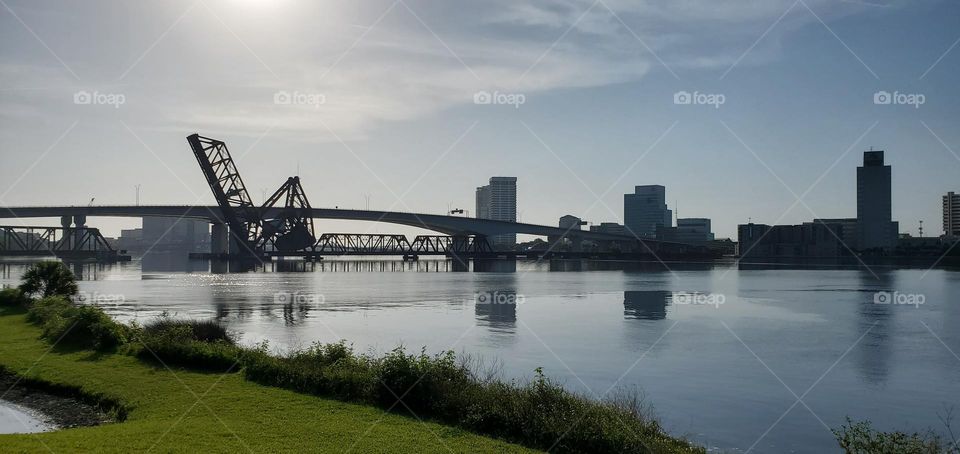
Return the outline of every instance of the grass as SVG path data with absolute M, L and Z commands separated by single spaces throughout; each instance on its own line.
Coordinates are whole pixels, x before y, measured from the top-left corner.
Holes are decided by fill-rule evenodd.
M 15 290 L 0 293 L 0 309 L 23 325 L 19 331 L 37 330 L 39 335 L 19 341 L 30 344 L 39 359 L 29 367 L 0 355 L 0 366 L 22 375 L 42 371 L 40 362 L 60 361 L 53 374 L 67 370 L 83 380 L 63 381 L 61 377 L 25 376 L 26 381 L 64 387 L 93 386 L 97 389 L 81 390 L 89 398 L 97 396 L 118 415 L 129 415 L 120 426 L 129 427 L 141 405 L 127 401 L 147 394 L 151 408 L 166 408 L 179 397 L 187 407 L 176 419 L 157 426 L 176 428 L 186 423 L 190 436 L 209 436 L 221 427 L 242 448 L 251 448 L 241 435 L 259 431 L 255 443 L 271 436 L 262 429 L 280 421 L 274 430 L 303 444 L 303 436 L 325 429 L 322 424 L 309 430 L 317 415 L 312 407 L 306 415 L 277 404 L 279 395 L 257 401 L 254 397 L 292 391 L 300 399 L 332 399 L 359 404 L 366 417 L 381 415 L 355 440 L 365 442 L 367 434 L 391 418 L 420 426 L 412 433 L 406 428 L 388 434 L 397 441 L 425 443 L 424 428 L 443 449 L 454 450 L 443 439 L 467 440 L 469 450 L 502 450 L 510 442 L 555 452 L 704 453 L 704 449 L 669 435 L 633 400 L 598 402 L 570 392 L 548 379 L 538 369 L 536 378 L 528 383 L 504 382 L 448 352 L 432 356 L 425 353 L 409 354 L 401 347 L 383 355 L 357 353 L 344 343 L 320 344 L 282 356 L 268 354 L 266 346 L 242 348 L 222 325 L 212 321 L 174 320 L 166 316 L 144 326 L 116 323 L 98 307 L 73 303 L 65 293 L 32 299 Z M 51 263 L 42 268 L 64 278 L 63 285 L 72 282 L 72 276 L 60 263 Z M 341 427 L 343 418 L 326 416 L 338 433 L 358 429 L 356 423 Z M 306 432 L 288 433 L 290 419 L 307 421 Z M 229 392 L 235 386 L 238 393 L 213 404 L 214 392 Z M 145 384 L 161 385 L 157 373 L 165 379 L 163 392 L 151 393 Z M 170 429 L 150 443 L 176 439 L 177 434 Z M 211 384 L 194 388 L 189 381 L 204 378 Z M 35 285 L 49 289 L 64 288 L 40 281 Z M 319 400 L 340 409 L 349 404 Z M 45 435 L 27 437 L 43 445 Z M 0 348 L 0 353 L 20 345 L 15 342 Z M 131 392 L 130 396 L 109 396 L 109 392 Z M 197 411 L 198 424 L 188 419 Z M 264 408 L 286 413 L 266 414 Z M 395 442 L 383 440 L 394 452 Z M 82 376 L 95 368 L 97 376 Z M 114 426 L 90 430 L 112 431 Z M 36 351 L 52 344 L 46 353 Z M 31 355 L 10 356 L 22 360 Z M 216 443 L 226 443 L 221 434 Z M 167 366 L 184 368 L 175 372 Z M 138 444 L 127 449 L 144 449 Z
M 38 381 L 62 386 L 79 387 L 87 394 L 104 396 L 122 404 L 127 418 L 121 423 L 38 434 L 0 435 L 0 445 L 4 452 L 67 452 L 84 451 L 123 452 L 151 450 L 157 452 L 246 452 L 251 451 L 374 452 L 530 452 L 525 448 L 439 424 L 387 413 L 374 407 L 341 402 L 261 385 L 245 380 L 238 372 L 224 375 L 198 372 L 175 368 L 171 371 L 161 365 L 145 363 L 130 355 L 83 350 L 51 348 L 49 343 L 41 340 L 42 329 L 28 322 L 23 309 L 0 307 L 0 364 L 10 371 Z

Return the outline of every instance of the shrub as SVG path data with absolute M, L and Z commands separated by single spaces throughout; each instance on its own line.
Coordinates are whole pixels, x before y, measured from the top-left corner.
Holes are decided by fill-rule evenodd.
M 22 282 L 19 288 L 24 294 L 43 297 L 58 296 L 72 296 L 77 294 L 78 289 L 74 275 L 64 263 L 57 261 L 40 261 L 28 267 L 22 278 Z
M 7 288 L 0 290 L 0 307 L 26 307 L 29 303 L 30 299 L 20 290 L 16 288 Z
M 82 306 L 75 305 L 64 297 L 55 296 L 40 299 L 30 306 L 27 317 L 30 321 L 40 324 L 43 331 L 43 337 L 47 340 L 81 348 L 93 348 L 97 350 L 111 350 L 125 343 L 131 338 L 132 329 L 125 325 L 115 322 L 99 308 L 92 306 Z
M 242 358 L 244 376 L 251 381 L 323 396 L 372 404 L 401 413 L 412 411 L 420 418 L 429 418 L 476 432 L 514 441 L 528 446 L 562 452 L 704 452 L 703 449 L 667 435 L 657 423 L 641 413 L 635 399 L 622 399 L 617 402 L 597 402 L 570 392 L 544 377 L 538 368 L 535 380 L 523 385 L 490 379 L 476 379 L 477 374 L 462 362 L 458 363 L 452 351 L 430 357 L 423 350 L 418 354 L 408 354 L 400 347 L 383 356 L 359 355 L 342 342 L 334 344 L 316 344 L 306 350 L 279 357 L 268 355 L 264 349 L 245 352 Z
M 247 379 L 263 384 L 281 387 L 301 392 L 337 398 L 342 400 L 373 403 L 372 399 L 377 381 L 367 357 L 354 354 L 351 348 L 342 342 L 333 344 L 314 344 L 311 348 L 283 357 L 270 356 L 264 349 L 246 352 L 243 359 L 244 374 Z
M 171 364 L 205 370 L 212 370 L 222 372 L 237 367 L 243 350 L 236 346 L 234 341 L 223 326 L 213 321 L 197 321 L 175 320 L 164 317 L 143 327 L 141 339 L 143 347 L 137 354 L 140 358 L 153 361 L 158 360 L 166 364 Z
M 944 443 L 943 439 L 931 430 L 923 432 L 906 433 L 901 431 L 885 432 L 875 430 L 869 420 L 855 423 L 848 417 L 847 422 L 838 429 L 834 429 L 833 432 L 841 448 L 848 454 L 891 454 L 895 453 L 914 454 L 933 454 L 960 453 L 960 449 L 955 442 L 951 443 Z
M 196 320 L 176 320 L 166 317 L 162 317 L 144 326 L 144 335 L 148 337 L 162 335 L 166 332 L 172 331 L 180 335 L 184 335 L 186 339 L 190 339 L 202 342 L 210 342 L 221 341 L 233 344 L 236 342 L 223 325 L 215 321 L 211 320 L 200 321 Z

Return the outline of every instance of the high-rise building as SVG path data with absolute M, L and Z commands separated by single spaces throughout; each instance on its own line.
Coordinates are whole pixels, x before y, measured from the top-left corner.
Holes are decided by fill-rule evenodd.
M 514 222 L 517 222 L 517 202 L 516 177 L 490 177 L 488 185 L 476 188 L 476 208 L 477 218 Z M 516 234 L 505 234 L 494 236 L 488 240 L 495 249 L 509 249 L 516 245 Z
M 890 221 L 892 217 L 891 202 L 891 166 L 884 164 L 884 151 L 865 151 L 863 157 L 863 165 L 857 168 L 857 213 L 859 244 L 860 250 L 879 249 L 889 250 L 895 247 L 898 234 L 898 223 Z
M 943 198 L 943 227 L 944 235 L 955 238 L 960 237 L 960 195 L 953 192 L 948 192 Z
M 476 190 L 476 208 L 475 210 L 476 218 L 485 219 L 490 219 L 490 193 L 491 195 L 490 185 L 478 187 Z
M 628 232 L 639 237 L 655 237 L 658 226 L 663 227 L 672 227 L 672 211 L 668 209 L 665 200 L 665 187 L 661 185 L 644 185 L 635 187 L 635 193 L 624 195 L 624 225 Z

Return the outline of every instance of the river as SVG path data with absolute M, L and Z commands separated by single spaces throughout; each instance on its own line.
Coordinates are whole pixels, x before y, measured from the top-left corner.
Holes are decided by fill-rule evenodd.
M 171 271 L 179 267 L 141 267 L 141 262 L 77 267 L 82 295 L 120 320 L 148 321 L 165 312 L 173 316 L 220 319 L 247 344 L 268 340 L 271 348 L 280 350 L 345 339 L 359 350 L 387 351 L 398 345 L 435 352 L 450 349 L 501 364 L 504 378 L 529 378 L 537 367 L 572 390 L 598 398 L 613 388 L 638 389 L 669 431 L 714 448 L 733 452 L 832 452 L 838 449 L 829 428 L 838 427 L 846 418 L 869 419 L 880 429 L 944 430 L 939 417 L 960 402 L 960 272 L 941 269 L 750 267 L 733 264 L 649 266 L 616 264 L 507 262 L 486 266 L 484 272 L 452 272 L 449 261 L 372 261 L 328 261 L 304 272 L 207 273 L 204 266 L 190 265 L 191 272 Z M 24 265 L 0 264 L 1 284 L 16 285 Z

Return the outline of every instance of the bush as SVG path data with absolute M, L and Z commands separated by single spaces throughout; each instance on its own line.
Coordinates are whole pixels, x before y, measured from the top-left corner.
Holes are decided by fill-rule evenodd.
M 58 296 L 72 296 L 77 294 L 78 289 L 74 275 L 64 263 L 57 261 L 40 261 L 28 267 L 22 278 L 22 283 L 19 288 L 24 294 L 43 297 Z
M 0 290 L 0 307 L 26 307 L 29 303 L 30 299 L 20 290 L 15 288 L 7 288 Z
M 276 386 L 311 394 L 337 398 L 341 400 L 372 403 L 371 397 L 376 387 L 376 378 L 366 357 L 355 355 L 350 347 L 341 342 L 333 344 L 314 344 L 311 348 L 283 357 L 270 356 L 264 349 L 246 352 L 243 359 L 244 374 L 247 379 L 262 384 Z
M 205 370 L 224 372 L 238 366 L 242 351 L 223 326 L 213 321 L 197 321 L 175 320 L 164 317 L 143 327 L 141 339 L 143 347 L 136 355 L 142 359 L 153 361 L 158 360 L 166 364 L 171 364 Z
M 146 337 L 162 335 L 167 332 L 176 332 L 177 334 L 184 335 L 186 339 L 190 339 L 202 342 L 209 342 L 222 341 L 235 345 L 235 341 L 222 324 L 212 320 L 201 321 L 195 320 L 176 320 L 166 317 L 162 317 L 144 326 L 144 334 Z
M 616 402 L 599 402 L 571 393 L 544 377 L 538 368 L 536 379 L 526 385 L 476 378 L 477 374 L 463 363 L 458 363 L 452 352 L 431 356 L 422 351 L 418 354 L 408 354 L 400 347 L 383 356 L 359 355 L 342 342 L 334 344 L 317 344 L 306 350 L 279 357 L 268 355 L 263 349 L 245 352 L 242 358 L 244 376 L 251 381 L 338 399 L 372 404 L 401 413 L 411 411 L 419 418 L 429 418 L 479 433 L 486 434 L 538 448 L 564 452 L 705 452 L 701 449 L 667 435 L 658 424 L 641 413 L 633 400 L 627 399 Z
M 92 306 L 78 306 L 60 295 L 39 299 L 31 306 L 28 312 L 28 320 L 41 325 L 44 339 L 55 343 L 83 348 L 92 348 L 98 350 L 111 350 L 127 342 L 132 336 L 132 328 L 114 321 L 99 308 Z
M 883 432 L 874 430 L 870 421 L 853 422 L 847 417 L 847 424 L 843 425 L 838 429 L 834 429 L 833 432 L 841 448 L 848 454 L 892 454 L 896 453 L 913 454 L 937 454 L 960 453 L 960 449 L 955 442 L 951 443 L 945 443 L 942 438 L 931 430 L 923 432 L 906 433 L 901 431 Z

